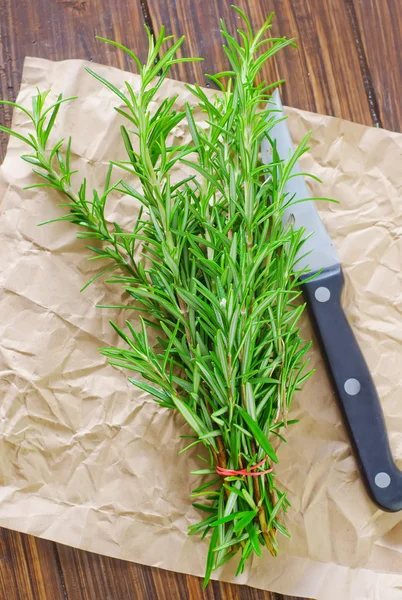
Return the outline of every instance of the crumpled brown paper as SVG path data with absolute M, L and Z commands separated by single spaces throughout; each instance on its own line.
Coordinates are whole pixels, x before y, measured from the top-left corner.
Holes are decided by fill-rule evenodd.
M 98 553 L 202 576 L 208 543 L 186 535 L 187 526 L 200 518 L 188 497 L 197 480 L 188 473 L 198 464 L 194 454 L 177 455 L 184 442 L 178 436 L 189 433 L 180 416 L 158 408 L 147 395 L 127 384 L 126 373 L 107 365 L 96 349 L 116 341 L 108 322 L 116 311 L 96 309 L 94 304 L 118 301 L 117 290 L 99 281 L 80 294 L 79 290 L 98 266 L 87 262 L 88 251 L 67 222 L 37 228 L 38 223 L 61 214 L 56 193 L 22 189 L 35 181 L 29 166 L 18 158 L 27 148 L 12 138 L 0 175 L 0 486 L 0 525 Z M 234 560 L 217 575 L 221 579 L 285 593 L 327 600 L 402 599 L 402 513 L 386 514 L 375 507 L 365 494 L 320 354 L 315 348 L 310 357 L 317 371 L 297 399 L 291 414 L 302 421 L 288 431 L 288 445 L 280 445 L 277 473 L 282 488 L 288 491 L 293 507 L 286 520 L 293 539 L 281 539 L 281 557 L 254 560 L 245 574 L 234 579 Z M 296 143 L 312 128 L 311 152 L 303 158 L 302 168 L 319 176 L 325 183 L 312 185 L 313 193 L 337 198 L 341 204 L 320 204 L 320 211 L 342 259 L 347 281 L 344 305 L 374 377 L 383 405 L 395 458 L 402 459 L 402 135 L 293 109 L 287 109 L 292 135 Z M 82 177 L 86 173 L 92 186 L 102 186 L 108 159 L 125 156 L 119 133 L 120 118 L 113 110 L 117 98 L 85 72 L 83 61 L 56 62 L 27 58 L 18 102 L 28 106 L 36 86 L 66 95 L 79 95 L 79 100 L 61 108 L 56 135 L 73 135 L 72 149 Z M 112 218 L 129 224 L 138 208 L 131 199 L 121 198 L 109 207 Z M 90 65 L 121 88 L 128 77 L 135 85 L 136 77 L 108 67 Z M 160 95 L 179 94 L 178 104 L 193 100 L 182 84 L 169 80 Z M 16 111 L 13 126 L 20 132 L 28 130 L 27 118 Z M 181 125 L 177 130 L 178 138 L 189 135 Z

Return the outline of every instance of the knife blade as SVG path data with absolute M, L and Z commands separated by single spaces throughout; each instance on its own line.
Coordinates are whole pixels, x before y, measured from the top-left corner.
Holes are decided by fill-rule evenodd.
M 369 494 L 378 506 L 387 511 L 397 511 L 402 509 L 402 475 L 392 457 L 380 401 L 368 367 L 341 304 L 341 296 L 344 285 L 342 269 L 337 253 L 317 211 L 314 201 L 308 200 L 285 207 L 283 218 L 285 226 L 291 219 L 295 230 L 303 227 L 308 237 L 296 257 L 298 268 L 307 270 L 300 281 L 312 322 L 316 332 L 349 434 L 361 474 Z M 276 147 L 280 159 L 287 162 L 294 150 L 286 119 L 274 124 L 269 134 Z M 311 197 L 303 175 L 289 179 L 284 189 L 287 199 L 299 200 Z M 279 91 L 275 90 L 267 108 L 276 111 L 279 119 L 284 117 Z M 262 142 L 261 151 L 263 163 L 268 164 L 272 161 L 272 143 L 266 138 Z M 297 163 L 291 174 L 301 173 Z

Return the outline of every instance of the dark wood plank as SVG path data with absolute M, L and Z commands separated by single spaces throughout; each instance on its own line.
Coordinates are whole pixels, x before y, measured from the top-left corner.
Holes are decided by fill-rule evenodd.
M 355 36 L 344 0 L 273 0 L 269 3 L 261 1 L 238 0 L 236 4 L 249 15 L 255 27 L 260 26 L 272 9 L 276 14 L 273 31 L 274 35 L 284 35 L 296 38 L 301 50 L 287 49 L 279 54 L 276 61 L 265 69 L 264 78 L 275 81 L 279 76 L 287 81 L 283 94 L 284 101 L 293 106 L 340 117 L 371 125 L 373 121 L 365 90 L 358 53 L 355 44 Z M 204 63 L 178 65 L 174 71 L 175 77 L 191 82 L 206 83 L 203 73 L 214 72 L 227 66 L 221 47 L 219 16 L 224 19 L 231 31 L 235 31 L 241 22 L 228 3 L 217 0 L 196 3 L 191 0 L 147 0 L 154 27 L 158 29 L 164 24 L 173 34 L 186 36 L 185 54 L 205 57 Z
M 144 566 L 83 551 L 3 529 L 0 532 L 0 598 L 6 600 L 134 600 L 223 600 L 298 600 L 293 597 L 284 597 L 248 587 L 213 581 L 204 591 L 201 578 Z M 56 576 L 58 569 L 57 560 L 61 566 L 61 577 Z
M 25 56 L 36 56 L 56 60 L 75 58 L 91 60 L 125 69 L 130 69 L 130 63 L 126 55 L 107 44 L 96 40 L 96 35 L 118 40 L 134 48 L 141 58 L 145 59 L 147 48 L 147 40 L 144 25 L 144 14 L 139 0 L 120 0 L 112 2 L 107 0 L 40 0 L 36 2 L 29 0 L 0 0 L 0 98 L 14 100 L 19 90 L 23 63 Z M 11 119 L 11 110 L 7 107 L 0 107 L 0 122 L 9 124 Z M 0 149 L 0 159 L 5 151 L 5 139 L 2 135 Z
M 168 571 L 143 566 L 133 563 L 112 559 L 107 557 L 79 551 L 58 544 L 58 550 L 66 583 L 66 589 L 68 600 L 130 600 L 134 599 L 139 600 L 180 600 L 184 599 L 193 600 L 275 600 L 271 594 L 251 588 L 218 582 L 213 582 L 206 590 L 202 590 L 202 579 Z
M 372 88 L 372 102 L 379 107 L 379 126 L 396 131 L 402 131 L 402 104 L 400 100 L 402 84 L 402 3 L 398 0 L 350 0 L 357 22 L 357 38 L 361 37 L 361 41 L 370 75 L 370 84 Z
M 54 551 L 54 544 L 45 540 L 7 530 L 1 528 L 0 533 L 0 598 L 6 600 L 66 600 L 57 563 L 57 557 Z

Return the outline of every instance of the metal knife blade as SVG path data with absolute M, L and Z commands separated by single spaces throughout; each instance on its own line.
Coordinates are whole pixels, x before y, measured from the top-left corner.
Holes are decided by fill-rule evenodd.
M 300 252 L 298 268 L 302 269 L 308 266 L 312 273 L 323 268 L 331 267 L 339 264 L 337 253 L 327 232 L 320 218 L 313 200 L 309 200 L 292 205 L 284 211 L 284 223 L 294 219 L 294 229 L 304 227 L 307 238 Z M 282 160 L 288 160 L 294 151 L 290 133 L 286 121 L 281 121 L 275 124 L 270 132 L 270 137 L 276 140 L 277 153 Z M 297 176 L 289 180 L 285 187 L 285 191 L 288 199 L 293 197 L 297 200 L 311 197 L 303 176 Z M 269 109 L 278 111 L 276 117 L 281 118 L 284 114 L 279 92 L 276 89 L 269 104 Z M 265 138 L 261 144 L 262 162 L 268 165 L 272 160 L 272 152 L 270 142 Z M 291 174 L 301 173 L 297 162 Z
M 384 510 L 397 511 L 402 509 L 402 474 L 394 463 L 391 453 L 381 406 L 372 377 L 341 305 L 341 297 L 344 281 L 341 266 L 335 249 L 312 200 L 292 205 L 285 210 L 284 219 L 285 224 L 291 217 L 295 228 L 303 227 L 311 236 L 302 247 L 297 268 L 307 267 L 308 274 L 301 277 L 301 284 L 311 318 L 319 340 L 351 440 L 363 480 L 372 499 Z M 281 160 L 287 161 L 293 153 L 293 145 L 287 124 L 284 120 L 273 126 L 270 134 Z M 285 193 L 296 200 L 311 198 L 303 176 L 291 178 L 285 188 Z M 278 118 L 285 116 L 277 90 L 267 108 L 276 109 Z M 261 147 L 263 163 L 268 164 L 273 159 L 269 140 L 265 139 Z M 301 172 L 297 164 L 292 173 Z

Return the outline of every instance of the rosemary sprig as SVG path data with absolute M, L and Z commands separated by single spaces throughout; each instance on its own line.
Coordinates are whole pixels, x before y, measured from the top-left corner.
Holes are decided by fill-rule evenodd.
M 301 339 L 298 323 L 305 306 L 299 303 L 298 271 L 295 257 L 303 241 L 303 232 L 282 225 L 284 205 L 292 201 L 284 192 L 292 162 L 308 150 L 306 137 L 287 164 L 280 160 L 272 141 L 272 164 L 262 166 L 259 157 L 261 140 L 268 137 L 276 118 L 274 111 L 264 107 L 275 84 L 255 83 L 265 61 L 294 40 L 268 37 L 272 15 L 255 35 L 245 13 L 235 8 L 246 24 L 236 40 L 221 23 L 230 70 L 210 76 L 221 91 L 211 100 L 199 86 L 188 86 L 205 114 L 207 129 L 196 124 L 191 106 L 177 112 L 174 97 L 163 101 L 154 111 L 151 103 L 173 64 L 190 59 L 175 58 L 184 38 L 174 42 L 163 53 L 163 46 L 171 40 L 162 31 L 155 42 L 149 32 L 149 54 L 144 66 L 130 50 L 113 41 L 105 40 L 126 52 L 138 66 L 141 81 L 138 91 L 128 81 L 124 92 L 91 70 L 87 71 L 117 96 L 124 107 L 115 110 L 127 119 L 130 129 L 120 127 L 128 160 L 110 164 L 103 189 L 88 194 L 86 179 L 75 192 L 72 183 L 74 172 L 70 168 L 71 139 L 48 143 L 63 97 L 46 109 L 47 92 L 34 96 L 31 111 L 17 105 L 32 121 L 34 132 L 27 136 L 0 127 L 29 145 L 31 152 L 23 156 L 43 182 L 30 185 L 58 189 L 66 198 L 67 214 L 55 220 L 68 220 L 79 228 L 78 236 L 90 240 L 91 260 L 106 259 L 107 263 L 94 278 L 119 269 L 108 281 L 121 285 L 127 293 L 127 306 L 146 313 L 137 331 L 128 319 L 126 331 L 111 323 L 125 346 L 100 349 L 112 365 L 128 369 L 141 377 L 129 381 L 152 396 L 162 407 L 178 410 L 194 432 L 187 449 L 202 443 L 210 458 L 200 457 L 205 466 L 193 474 L 211 476 L 193 491 L 194 505 L 207 515 L 188 532 L 204 536 L 211 532 L 205 579 L 206 585 L 213 571 L 240 552 L 238 573 L 242 572 L 249 555 L 261 556 L 263 545 L 275 556 L 278 551 L 277 533 L 290 535 L 279 519 L 289 506 L 287 495 L 277 488 L 274 470 L 278 459 L 272 441 L 274 435 L 284 440 L 281 430 L 292 423 L 286 418 L 294 393 L 311 373 L 306 370 L 308 345 Z M 107 223 L 104 207 L 111 193 L 126 193 L 141 204 L 141 213 L 129 232 L 116 223 Z M 171 146 L 172 131 L 185 118 L 193 140 L 182 146 Z M 193 174 L 173 183 L 171 175 L 176 163 L 187 165 Z M 158 330 L 157 345 L 151 343 L 150 327 Z M 122 177 L 112 185 L 112 170 L 119 169 Z M 140 259 L 134 254 L 140 244 Z

